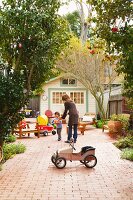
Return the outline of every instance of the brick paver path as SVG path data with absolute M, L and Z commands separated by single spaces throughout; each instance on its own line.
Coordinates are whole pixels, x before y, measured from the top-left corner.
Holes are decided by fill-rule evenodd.
M 132 162 L 125 160 L 120 159 L 120 151 L 111 143 L 113 142 L 107 134 L 107 132 L 104 133 L 100 130 L 93 128 L 89 128 L 85 133 L 85 135 L 78 135 L 78 141 L 75 146 L 77 148 L 77 152 L 82 146 L 90 145 L 96 147 L 96 155 L 98 162 L 95 168 L 91 169 L 87 168 L 79 162 L 76 161 L 72 162 L 68 161 L 66 167 L 63 169 L 58 169 L 52 164 L 51 160 L 51 156 L 55 150 L 63 147 L 69 145 L 63 142 L 66 138 L 65 128 L 64 128 L 62 141 L 57 141 L 57 136 L 50 133 L 49 136 L 45 137 L 37 138 L 32 135 L 32 137 L 19 140 L 16 142 L 23 142 L 27 147 L 27 151 L 23 154 L 16 155 L 13 159 L 8 160 L 3 166 L 3 169 L 0 173 L 0 200 L 92 200 L 103 200 L 107 199 L 112 200 L 133 200 L 133 173 L 133 166 Z

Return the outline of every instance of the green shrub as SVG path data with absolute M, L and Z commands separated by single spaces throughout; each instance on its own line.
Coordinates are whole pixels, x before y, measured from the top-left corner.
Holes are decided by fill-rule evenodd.
M 122 125 L 122 127 L 125 129 L 123 130 L 127 130 L 129 126 L 129 116 L 128 116 L 124 114 L 117 114 L 119 115 L 114 114 L 112 116 L 111 114 L 110 120 L 115 121 L 120 121 Z
M 26 149 L 26 147 L 22 144 L 21 143 L 15 144 L 6 144 L 6 142 L 3 146 L 3 160 L 5 161 L 11 158 L 16 154 L 23 153 Z
M 102 128 L 103 126 L 103 121 L 102 120 L 98 120 L 97 123 L 96 127 L 98 128 Z
M 131 149 L 132 148 L 128 148 L 124 149 L 121 153 L 121 158 L 124 159 L 130 160 L 133 161 L 133 148 Z
M 133 130 L 128 130 L 127 132 L 127 136 L 132 137 L 133 139 Z
M 116 142 L 114 144 L 117 148 L 121 149 L 126 148 L 133 148 L 133 136 L 126 136 L 128 137 L 121 138 Z
M 16 154 L 24 153 L 26 149 L 25 145 L 24 145 L 20 143 L 19 142 L 16 146 Z
M 9 134 L 5 139 L 6 144 L 7 143 L 11 143 L 16 141 L 16 136 L 15 136 L 11 134 Z
M 93 125 L 97 128 L 102 128 L 104 124 L 105 126 L 107 123 L 107 121 L 101 120 L 97 120 L 97 124 Z

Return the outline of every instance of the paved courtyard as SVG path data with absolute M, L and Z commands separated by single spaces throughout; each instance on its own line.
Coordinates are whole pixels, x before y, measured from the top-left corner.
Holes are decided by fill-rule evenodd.
M 51 133 L 46 137 L 37 138 L 33 135 L 29 138 L 18 139 L 17 142 L 21 142 L 27 146 L 27 149 L 25 153 L 17 155 L 12 159 L 8 160 L 3 166 L 3 169 L 0 173 L 0 200 L 103 200 L 107 199 L 112 200 L 133 200 L 133 163 L 129 161 L 120 159 L 120 151 L 112 144 L 113 142 L 108 135 L 106 131 L 103 134 L 101 130 L 90 127 L 85 131 L 85 135 L 78 135 L 78 140 L 75 146 L 78 152 L 82 146 L 90 145 L 96 147 L 96 155 L 98 162 L 94 169 L 87 169 L 84 165 L 77 161 L 71 162 L 68 161 L 66 167 L 63 169 L 58 169 L 51 163 L 51 156 L 55 150 L 70 145 L 63 142 L 66 140 L 66 127 L 62 132 L 62 141 L 57 141 L 57 135 L 52 135 Z

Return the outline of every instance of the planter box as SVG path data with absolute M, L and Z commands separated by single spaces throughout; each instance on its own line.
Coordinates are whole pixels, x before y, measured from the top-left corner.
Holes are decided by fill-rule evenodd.
M 115 134 L 116 133 L 121 134 L 122 132 L 122 123 L 119 121 L 109 121 L 108 124 L 109 132 L 113 134 L 114 133 Z

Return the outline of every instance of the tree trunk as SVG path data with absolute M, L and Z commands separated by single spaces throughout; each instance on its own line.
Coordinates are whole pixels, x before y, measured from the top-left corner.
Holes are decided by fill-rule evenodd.
M 2 148 L 3 145 L 3 141 L 4 143 L 3 139 L 2 135 L 1 137 L 0 135 L 0 145 Z

